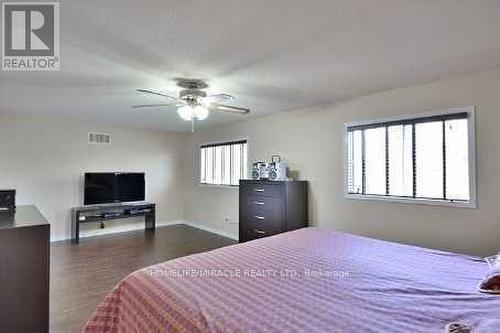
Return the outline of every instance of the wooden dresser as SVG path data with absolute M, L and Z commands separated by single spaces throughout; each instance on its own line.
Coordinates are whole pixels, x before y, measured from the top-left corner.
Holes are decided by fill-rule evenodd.
M 49 332 L 49 258 L 50 226 L 35 206 L 18 206 L 15 213 L 0 213 L 0 332 Z
M 239 208 L 239 241 L 243 242 L 284 232 L 308 226 L 308 185 L 306 181 L 272 181 L 250 180 L 240 180 Z

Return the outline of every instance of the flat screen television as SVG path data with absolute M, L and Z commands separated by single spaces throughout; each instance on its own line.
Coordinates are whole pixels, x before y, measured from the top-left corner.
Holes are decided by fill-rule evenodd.
M 145 200 L 145 173 L 85 173 L 84 205 L 102 204 L 111 203 L 128 202 L 141 201 Z

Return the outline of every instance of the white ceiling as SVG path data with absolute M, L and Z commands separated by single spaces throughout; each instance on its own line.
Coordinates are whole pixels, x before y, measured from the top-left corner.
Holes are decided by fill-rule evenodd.
M 190 126 L 176 115 L 175 108 L 131 109 L 130 105 L 160 102 L 164 100 L 135 93 L 136 88 L 176 90 L 172 79 L 178 77 L 207 79 L 211 86 L 209 91 L 230 93 L 237 97 L 233 104 L 253 109 L 249 116 L 211 114 L 205 126 L 341 100 L 378 91 L 420 83 L 500 66 L 500 0 L 330 0 L 314 1 L 292 0 L 213 1 L 199 0 L 168 1 L 94 0 L 63 0 L 61 6 L 61 72 L 0 72 L 0 112 L 32 113 L 93 119 L 124 126 L 136 126 L 188 132 Z

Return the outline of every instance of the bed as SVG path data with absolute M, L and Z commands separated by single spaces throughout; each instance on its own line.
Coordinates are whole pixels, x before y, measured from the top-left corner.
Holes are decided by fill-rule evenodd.
M 446 324 L 453 321 L 462 321 L 474 327 L 486 320 L 500 318 L 500 297 L 477 292 L 477 285 L 488 271 L 487 264 L 481 258 L 393 243 L 315 228 L 305 228 L 299 230 L 173 260 L 136 271 L 123 279 L 105 299 L 83 329 L 88 332 L 407 332 L 443 332 Z

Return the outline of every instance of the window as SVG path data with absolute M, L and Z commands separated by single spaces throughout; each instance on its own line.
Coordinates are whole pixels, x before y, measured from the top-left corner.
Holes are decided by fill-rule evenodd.
M 229 142 L 214 144 L 202 145 L 200 149 L 200 183 L 203 184 L 233 186 L 239 186 L 239 180 L 246 178 L 247 172 L 247 140 Z
M 369 122 L 345 124 L 346 146 L 345 158 L 346 168 L 345 192 L 347 197 L 363 199 L 377 199 L 393 201 L 438 204 L 466 207 L 475 207 L 475 171 L 474 148 L 474 107 L 463 107 L 443 112 L 408 118 L 401 117 Z

